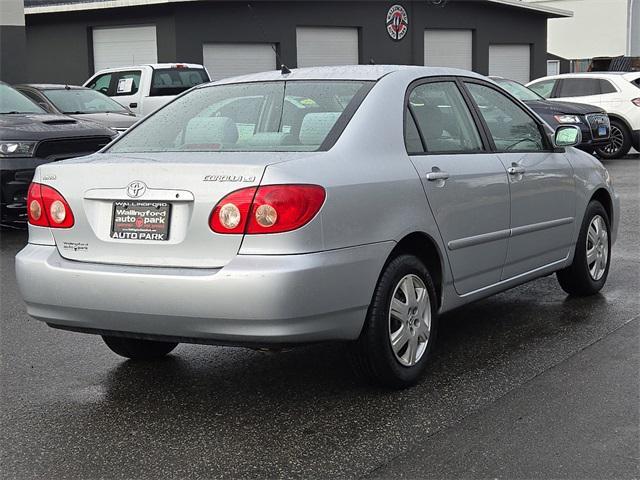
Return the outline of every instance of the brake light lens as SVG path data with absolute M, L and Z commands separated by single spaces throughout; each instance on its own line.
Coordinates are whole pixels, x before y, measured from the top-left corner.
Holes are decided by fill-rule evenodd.
M 71 209 L 68 203 L 58 191 L 51 187 L 33 182 L 29 187 L 27 199 L 28 220 L 31 225 L 38 226 L 56 228 L 71 228 L 74 224 L 74 217 Z
M 631 100 L 634 105 L 640 107 L 640 98 L 636 98 Z
M 298 229 L 307 224 L 318 212 L 323 204 L 327 194 L 322 186 L 310 185 L 304 185 L 271 185 L 247 188 L 235 191 L 223 198 L 212 211 L 209 222 L 210 227 L 215 233 L 234 234 L 258 234 L 281 233 Z

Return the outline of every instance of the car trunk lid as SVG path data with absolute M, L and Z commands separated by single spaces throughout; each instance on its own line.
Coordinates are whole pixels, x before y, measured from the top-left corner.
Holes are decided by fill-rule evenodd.
M 74 227 L 67 229 L 51 229 L 60 254 L 65 258 L 76 261 L 145 266 L 214 268 L 224 266 L 238 253 L 243 235 L 215 234 L 209 227 L 209 217 L 214 206 L 229 193 L 240 188 L 258 185 L 267 165 L 286 161 L 293 154 L 265 152 L 190 153 L 116 154 L 98 154 L 82 159 L 76 159 L 40 167 L 40 181 L 58 190 L 69 203 L 75 218 Z

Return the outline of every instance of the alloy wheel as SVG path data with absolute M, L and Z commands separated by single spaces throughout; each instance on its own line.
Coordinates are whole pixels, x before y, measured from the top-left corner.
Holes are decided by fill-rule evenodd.
M 399 281 L 394 289 L 389 312 L 389 340 L 395 356 L 401 365 L 408 367 L 416 365 L 427 350 L 431 329 L 431 308 L 429 295 L 424 281 L 415 274 L 407 274 Z
M 608 155 L 614 155 L 618 153 L 622 148 L 624 144 L 624 133 L 621 129 L 614 125 L 611 125 L 610 139 L 610 143 L 602 147 L 602 151 Z
M 600 215 L 595 215 L 590 223 L 587 236 L 586 255 L 588 269 L 593 280 L 597 281 L 601 279 L 605 273 L 607 268 L 609 252 L 608 233 L 606 223 Z

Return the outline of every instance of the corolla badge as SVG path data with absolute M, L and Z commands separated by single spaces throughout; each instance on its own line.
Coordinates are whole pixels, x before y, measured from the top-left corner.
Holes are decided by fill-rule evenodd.
M 141 181 L 132 181 L 126 188 L 127 195 L 132 198 L 138 198 L 142 196 L 146 191 L 147 187 L 145 183 Z

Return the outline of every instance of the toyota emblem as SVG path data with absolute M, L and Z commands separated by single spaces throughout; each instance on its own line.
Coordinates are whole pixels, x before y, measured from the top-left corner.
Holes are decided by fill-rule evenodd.
M 129 184 L 126 189 L 127 195 L 132 198 L 138 198 L 144 195 L 146 191 L 147 187 L 145 183 L 141 181 L 134 181 Z

